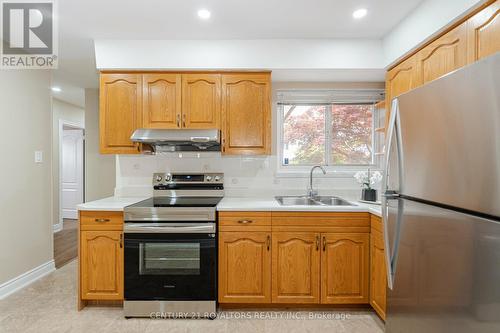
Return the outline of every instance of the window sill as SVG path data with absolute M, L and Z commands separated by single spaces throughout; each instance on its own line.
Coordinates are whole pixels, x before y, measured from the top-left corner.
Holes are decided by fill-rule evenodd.
M 366 171 L 369 166 L 361 168 L 359 167 L 353 167 L 349 169 L 344 169 L 342 170 L 325 167 L 327 173 L 324 176 L 320 171 L 316 170 L 315 173 L 321 174 L 321 178 L 353 178 L 355 173 L 359 171 Z M 275 174 L 275 178 L 309 178 L 310 174 L 310 168 L 306 169 L 294 170 L 288 170 L 278 169 Z M 374 166 L 370 166 L 370 171 L 377 171 L 382 172 L 381 169 Z

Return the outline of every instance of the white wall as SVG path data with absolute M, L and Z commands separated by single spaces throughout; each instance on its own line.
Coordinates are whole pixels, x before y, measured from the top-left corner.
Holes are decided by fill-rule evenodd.
M 406 54 L 434 36 L 441 31 L 446 29 L 450 22 L 455 21 L 461 17 L 470 10 L 486 2 L 486 0 L 425 0 L 413 11 L 405 18 L 388 34 L 383 39 L 384 60 L 386 66 L 390 65 Z
M 265 156 L 247 157 L 238 156 L 232 157 L 227 156 L 221 157 L 207 153 L 198 158 L 196 153 L 183 153 L 182 159 L 174 155 L 166 156 L 143 156 L 123 155 L 117 156 L 117 179 L 116 196 L 152 196 L 152 176 L 154 172 L 223 172 L 225 176 L 224 186 L 226 196 L 250 197 L 255 196 L 261 196 L 270 197 L 276 195 L 282 195 L 305 194 L 309 181 L 307 177 L 276 177 L 277 159 L 275 155 L 266 157 Z M 315 175 L 315 188 L 319 189 L 320 194 L 332 194 L 342 196 L 351 199 L 358 199 L 360 195 L 360 187 L 351 176 L 330 174 L 325 177 L 318 171 Z
M 382 45 L 380 40 L 355 39 L 296 39 L 290 40 L 275 39 L 271 40 L 95 40 L 96 65 L 98 69 L 271 69 L 370 69 L 383 67 Z
M 55 98 L 53 98 L 52 101 L 52 187 L 53 203 L 52 201 L 53 218 L 52 218 L 54 225 L 62 227 L 62 219 L 60 213 L 60 209 L 59 205 L 60 201 L 60 184 L 59 155 L 60 144 L 59 139 L 60 139 L 59 134 L 60 121 L 65 121 L 80 127 L 81 128 L 85 128 L 85 109 Z
M 101 155 L 99 152 L 99 94 L 97 89 L 85 89 L 85 118 L 86 130 L 85 153 L 85 202 L 92 201 L 113 195 L 115 184 L 115 157 L 112 155 Z
M 0 165 L 0 213 L 0 285 L 15 277 L 52 260 L 53 256 L 52 239 L 51 198 L 51 117 L 50 72 L 43 70 L 1 70 L 0 75 L 0 113 L 1 117 L 0 128 L 3 138 L 0 142 L 0 148 L 3 153 Z M 34 152 L 37 150 L 43 151 L 43 164 L 34 164 Z

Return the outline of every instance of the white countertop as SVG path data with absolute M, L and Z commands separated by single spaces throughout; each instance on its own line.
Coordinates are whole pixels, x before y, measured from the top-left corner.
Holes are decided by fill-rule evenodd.
M 81 211 L 123 211 L 124 207 L 128 206 L 141 201 L 147 199 L 147 197 L 120 197 L 114 196 L 110 197 L 77 205 L 77 209 Z
M 280 205 L 273 197 L 266 198 L 232 197 L 224 197 L 217 206 L 217 211 L 301 211 L 306 212 L 310 211 L 337 212 L 367 212 L 372 213 L 378 216 L 381 216 L 381 205 L 363 203 L 354 201 L 347 200 L 353 204 L 353 206 L 300 206 L 302 205 L 284 206 Z
M 217 206 L 217 211 L 306 211 L 341 212 L 368 212 L 381 217 L 381 205 L 362 203 L 355 201 L 349 201 L 356 206 L 282 206 L 272 197 L 261 197 L 257 198 L 253 197 L 224 197 Z M 147 197 L 117 197 L 115 196 L 81 204 L 77 206 L 78 210 L 95 211 L 123 211 L 124 207 L 138 202 L 147 199 Z

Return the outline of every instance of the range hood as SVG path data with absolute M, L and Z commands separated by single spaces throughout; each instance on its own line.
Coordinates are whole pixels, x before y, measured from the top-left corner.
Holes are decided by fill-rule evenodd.
M 150 152 L 146 149 L 144 150 L 148 153 L 179 152 L 221 152 L 220 135 L 220 131 L 217 129 L 137 129 L 131 137 L 131 141 L 145 144 L 151 148 Z

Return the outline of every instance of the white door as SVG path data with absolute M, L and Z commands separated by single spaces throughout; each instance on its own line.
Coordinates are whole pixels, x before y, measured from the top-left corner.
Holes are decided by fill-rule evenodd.
M 78 129 L 63 130 L 62 151 L 62 156 L 60 157 L 62 161 L 61 179 L 62 191 L 61 195 L 62 211 L 62 218 L 77 219 L 77 211 L 76 206 L 83 202 L 83 131 Z

